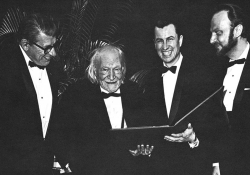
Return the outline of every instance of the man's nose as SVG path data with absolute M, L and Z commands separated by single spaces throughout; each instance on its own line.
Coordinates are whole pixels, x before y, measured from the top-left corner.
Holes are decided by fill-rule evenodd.
M 115 74 L 113 70 L 110 70 L 109 75 L 110 80 L 114 80 L 115 78 Z
M 57 54 L 54 48 L 53 47 L 49 53 L 51 56 L 55 57 Z
M 215 43 L 216 39 L 215 34 L 212 33 L 211 35 L 210 42 L 211 44 Z
M 167 41 L 164 41 L 163 44 L 163 49 L 167 49 L 168 48 L 168 44 Z

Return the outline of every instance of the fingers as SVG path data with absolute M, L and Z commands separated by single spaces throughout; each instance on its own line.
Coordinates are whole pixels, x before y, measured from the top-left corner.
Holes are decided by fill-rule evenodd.
M 146 145 L 145 154 L 148 154 L 146 155 L 150 154 L 150 150 L 149 145 Z
M 148 154 L 146 154 L 150 157 L 152 152 L 154 148 L 154 146 L 151 146 L 148 151 Z
M 152 152 L 154 148 L 154 146 L 150 146 L 148 145 L 144 146 L 144 144 L 140 144 L 142 145 L 137 145 L 137 149 L 135 150 L 129 150 L 129 151 L 133 156 L 137 156 L 141 154 L 142 155 L 148 155 L 150 157 Z
M 143 144 L 142 143 L 140 153 L 143 155 L 147 154 L 146 153 L 145 149 Z
M 138 156 L 140 154 L 138 150 L 129 150 L 130 153 L 134 156 Z
M 184 137 L 184 133 L 180 133 L 176 134 L 171 134 L 172 137 L 176 137 L 176 138 L 180 137 Z
M 188 129 L 192 129 L 191 123 L 188 124 Z
M 183 142 L 183 137 L 176 137 L 168 136 L 164 136 L 164 139 L 171 142 Z

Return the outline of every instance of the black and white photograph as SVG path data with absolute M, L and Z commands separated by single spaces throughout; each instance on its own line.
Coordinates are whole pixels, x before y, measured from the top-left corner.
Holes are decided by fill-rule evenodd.
M 248 55 L 250 47 L 250 2 L 245 0 L 76 0 L 0 0 L 0 174 L 9 175 L 57 175 L 61 174 L 78 175 L 250 175 L 250 56 Z

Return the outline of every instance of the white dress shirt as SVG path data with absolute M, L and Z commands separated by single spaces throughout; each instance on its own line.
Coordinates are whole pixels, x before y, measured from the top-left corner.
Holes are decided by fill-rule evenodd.
M 233 109 L 233 103 L 236 92 L 239 82 L 241 76 L 245 63 L 243 64 L 236 64 L 228 68 L 227 71 L 226 75 L 223 82 L 224 87 L 224 91 L 226 91 L 223 102 L 227 111 L 232 111 Z M 249 44 L 248 42 L 247 46 L 241 55 L 238 59 L 244 58 L 248 58 L 247 57 L 249 50 Z M 234 60 L 229 60 L 232 61 Z
M 175 74 L 170 71 L 166 71 L 168 72 L 162 74 L 163 78 L 163 84 L 165 100 L 166 107 L 168 116 L 169 116 L 171 108 L 173 96 L 174 94 L 176 83 L 178 76 L 178 75 L 182 61 L 183 57 L 180 52 L 180 56 L 179 59 L 174 66 L 177 66 Z M 166 68 L 167 66 L 163 63 Z
M 234 99 L 239 82 L 241 76 L 245 63 L 243 64 L 236 64 L 228 68 L 227 71 L 226 75 L 223 82 L 224 90 L 225 91 L 226 91 L 223 101 L 223 103 L 226 109 L 226 111 L 232 111 L 233 109 L 233 105 Z M 249 44 L 248 42 L 247 46 L 243 52 L 238 59 L 244 58 L 246 59 L 248 54 L 249 48 Z M 219 163 L 213 163 L 213 166 L 219 166 Z M 229 60 L 229 62 L 233 61 L 235 60 Z
M 29 65 L 29 61 L 31 61 L 27 54 L 24 51 L 20 45 L 20 47 L 24 57 L 30 74 L 36 91 L 39 108 L 41 120 L 42 124 L 43 138 L 45 138 L 47 130 L 49 123 L 52 105 L 52 95 L 51 88 L 47 73 L 46 68 L 44 69 L 43 70 L 36 67 L 32 67 L 32 69 Z
M 180 52 L 180 56 L 179 59 L 174 66 L 177 66 L 175 74 L 170 71 L 166 71 L 168 72 L 162 74 L 163 78 L 163 84 L 164 92 L 165 102 L 168 116 L 168 118 L 170 113 L 172 102 L 172 101 L 174 93 L 177 80 L 179 71 L 180 69 L 183 58 L 182 54 Z M 199 146 L 199 142 L 198 137 L 195 142 L 191 143 L 188 143 L 190 147 L 190 148 L 194 148 Z M 167 66 L 163 63 L 166 68 Z
M 113 129 L 117 128 L 121 128 L 123 116 L 123 110 L 121 97 L 112 97 L 111 95 L 111 97 L 104 99 L 105 104 L 106 106 L 110 121 L 112 128 Z M 110 93 L 104 89 L 101 86 L 101 92 Z M 125 120 L 124 121 L 124 128 L 128 128 L 127 127 Z M 120 89 L 119 89 L 114 93 L 120 93 Z

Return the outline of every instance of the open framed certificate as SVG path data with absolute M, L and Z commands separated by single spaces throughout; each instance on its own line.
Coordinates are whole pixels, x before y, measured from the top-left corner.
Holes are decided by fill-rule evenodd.
M 119 129 L 112 129 L 110 130 L 111 136 L 115 138 L 117 141 L 121 141 L 124 145 L 137 144 L 143 144 L 141 143 L 148 144 L 153 144 L 157 141 L 158 142 L 161 140 L 165 140 L 163 139 L 165 135 L 169 135 L 173 133 L 180 133 L 184 131 L 187 127 L 188 124 L 192 118 L 193 117 L 198 116 L 196 115 L 189 115 L 193 113 L 205 103 L 208 101 L 217 94 L 219 95 L 223 94 L 223 86 L 222 86 L 214 92 L 185 115 L 172 126 L 165 125 L 161 126 L 152 126 L 138 127 L 134 127 Z

